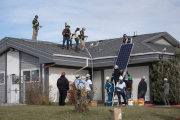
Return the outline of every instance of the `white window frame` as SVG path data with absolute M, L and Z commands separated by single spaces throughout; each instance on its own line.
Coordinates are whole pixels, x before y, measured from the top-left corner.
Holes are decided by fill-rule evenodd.
M 36 68 L 32 69 L 25 69 L 21 70 L 21 76 L 23 76 L 23 72 L 26 71 L 30 71 L 30 81 L 25 82 L 27 83 L 38 82 L 40 82 L 40 80 L 38 81 L 33 81 L 32 78 L 32 71 L 35 70 L 39 70 L 39 80 L 40 78 L 40 69 L 39 68 Z M 23 81 L 22 82 L 23 84 Z

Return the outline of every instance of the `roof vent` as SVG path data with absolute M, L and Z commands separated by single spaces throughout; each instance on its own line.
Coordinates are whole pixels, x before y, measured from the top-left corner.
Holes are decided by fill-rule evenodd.
M 134 36 L 137 36 L 137 31 L 134 31 Z

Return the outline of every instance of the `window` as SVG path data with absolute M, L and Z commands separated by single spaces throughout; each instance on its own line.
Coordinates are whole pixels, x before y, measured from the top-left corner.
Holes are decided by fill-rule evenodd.
M 32 77 L 32 81 L 39 81 L 39 70 L 32 70 L 31 73 Z
M 32 71 L 28 70 L 30 71 L 23 71 L 23 75 L 27 76 L 26 77 L 26 81 L 30 81 L 28 82 L 33 81 L 39 81 L 39 70 L 30 70 Z
M 4 78 L 4 73 L 0 73 L 0 84 L 4 84 L 5 83 Z
M 23 77 L 25 74 L 26 78 L 26 81 L 30 81 L 30 71 L 23 71 Z

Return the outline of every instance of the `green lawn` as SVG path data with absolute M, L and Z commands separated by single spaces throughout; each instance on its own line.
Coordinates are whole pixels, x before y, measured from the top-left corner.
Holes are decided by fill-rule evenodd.
M 25 106 L 0 106 L 0 120 L 110 120 L 110 114 L 108 110 L 109 109 L 117 108 L 115 107 L 100 106 L 96 107 L 90 107 L 90 112 L 88 113 L 75 113 L 74 111 L 74 107 L 72 106 L 66 106 L 62 107 L 56 106 L 40 106 L 29 105 Z M 169 108 L 141 107 L 128 107 L 124 108 L 123 106 L 122 110 L 123 114 L 122 113 L 123 120 L 179 120 L 180 112 L 180 108 Z

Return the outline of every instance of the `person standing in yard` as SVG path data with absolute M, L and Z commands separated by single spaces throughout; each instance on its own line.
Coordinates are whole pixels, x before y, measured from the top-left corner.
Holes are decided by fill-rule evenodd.
M 67 25 L 65 29 L 62 31 L 63 39 L 63 45 L 62 49 L 64 49 L 64 45 L 67 40 L 67 50 L 69 50 L 69 40 L 71 33 L 71 32 L 69 28 L 70 28 L 70 25 Z M 70 46 L 72 46 L 71 44 Z
M 79 99 L 81 96 L 82 91 L 84 91 L 86 86 L 86 85 L 85 81 L 81 79 L 79 75 L 76 75 L 75 86 L 77 90 L 77 103 L 79 103 Z
M 144 102 L 145 100 L 145 96 L 147 89 L 147 83 L 145 81 L 145 77 L 144 75 L 141 79 L 140 83 L 139 81 L 138 90 L 138 100 L 140 98 L 144 98 Z
M 43 27 L 39 24 L 38 20 L 38 16 L 37 14 L 32 22 L 33 27 L 33 31 L 32 40 L 37 40 L 38 32 L 40 26 L 40 28 Z
M 125 88 L 126 94 L 126 100 L 128 101 L 131 97 L 132 83 L 132 76 L 130 76 L 128 72 L 127 70 L 128 80 L 125 80 L 125 76 L 123 80 L 126 84 L 126 90 Z M 127 101 L 127 103 L 128 103 L 128 102 Z
M 108 95 L 108 99 L 107 104 L 108 106 L 112 106 L 112 101 L 114 89 L 113 78 L 112 76 L 111 78 L 107 76 L 106 79 L 107 80 L 109 81 L 107 82 L 106 83 L 105 88 L 107 91 Z
M 90 79 L 90 75 L 88 73 L 86 76 L 86 85 L 87 97 L 87 101 L 89 97 L 90 101 L 91 103 L 93 99 L 93 85 L 91 80 Z
M 123 82 L 123 78 L 121 75 L 119 78 L 119 83 L 118 81 L 116 85 L 118 98 L 119 103 L 119 107 L 123 106 L 122 105 L 121 100 L 121 94 L 122 96 L 123 97 L 125 106 L 127 106 L 126 98 L 125 95 L 125 91 L 126 85 L 124 81 Z
M 164 85 L 162 85 L 162 87 L 164 90 L 164 102 L 166 106 L 167 104 L 170 105 L 169 100 L 168 98 L 170 85 L 169 86 L 168 79 L 166 78 L 164 78 Z
M 62 72 L 61 77 L 59 78 L 57 82 L 57 86 L 59 91 L 59 104 L 60 106 L 64 106 L 65 104 L 65 100 L 67 96 L 67 90 L 69 90 L 69 82 L 65 76 L 65 72 Z
M 114 82 L 116 87 L 117 82 L 119 82 L 119 77 L 123 75 L 123 71 L 120 71 L 118 65 L 115 65 L 114 70 Z M 115 87 L 115 95 L 117 93 L 117 89 Z

